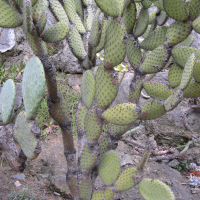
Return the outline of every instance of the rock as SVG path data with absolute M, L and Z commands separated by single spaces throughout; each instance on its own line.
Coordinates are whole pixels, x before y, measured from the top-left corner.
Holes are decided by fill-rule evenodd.
M 15 100 L 14 111 L 16 111 L 21 107 L 22 103 L 23 96 L 22 93 L 22 83 L 15 83 L 16 89 L 16 96 Z
M 3 53 L 13 48 L 14 47 L 16 42 L 15 41 L 15 36 L 14 29 L 12 28 L 1 28 L 0 26 L 0 52 Z
M 200 148 L 198 147 L 194 147 L 192 148 L 187 150 L 187 155 L 190 157 L 188 159 L 195 163 L 199 166 L 200 166 Z
M 12 176 L 12 178 L 17 179 L 25 179 L 25 175 L 22 173 L 20 174 L 16 174 Z
M 13 184 L 17 187 L 21 186 L 21 183 L 18 181 L 17 181 Z
M 82 75 L 83 74 L 69 74 L 65 75 L 67 76 L 67 83 L 70 87 L 71 86 L 81 85 Z
M 174 167 L 180 164 L 180 162 L 176 159 L 173 160 L 168 163 L 169 168 L 170 167 Z

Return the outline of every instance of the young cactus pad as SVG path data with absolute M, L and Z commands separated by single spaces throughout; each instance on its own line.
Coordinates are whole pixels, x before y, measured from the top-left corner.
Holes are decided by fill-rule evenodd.
M 171 191 L 169 187 L 162 182 L 158 180 L 148 179 L 143 179 L 139 184 L 139 190 L 141 194 L 144 198 L 146 200 L 173 200 L 175 199 L 174 195 Z
M 16 92 L 15 87 L 15 85 L 13 81 L 14 80 L 8 79 L 5 83 L 2 89 L 0 96 L 0 109 L 1 117 L 3 121 L 4 124 L 8 124 L 10 121 L 11 116 L 13 109 L 15 101 Z
M 38 57 L 34 57 L 30 59 L 26 66 L 24 71 L 22 83 L 22 87 L 23 99 L 26 112 L 26 117 L 29 119 L 33 119 L 36 113 L 44 94 L 45 90 L 45 78 L 43 66 L 41 62 Z

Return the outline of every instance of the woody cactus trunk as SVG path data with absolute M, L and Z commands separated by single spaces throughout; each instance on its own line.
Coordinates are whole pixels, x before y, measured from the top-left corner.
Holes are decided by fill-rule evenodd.
M 15 133 L 19 143 L 23 147 L 20 139 L 23 126 L 27 126 L 24 121 L 33 120 L 43 92 L 44 82 L 43 73 L 45 73 L 46 83 L 48 90 L 48 102 L 49 112 L 53 119 L 57 121 L 62 130 L 64 149 L 68 170 L 66 178 L 73 199 L 93 200 L 104 199 L 117 199 L 120 191 L 128 190 L 138 184 L 141 195 L 146 199 L 175 199 L 174 195 L 166 185 L 158 180 L 142 179 L 142 174 L 153 144 L 150 140 L 139 166 L 126 169 L 121 172 L 119 157 L 114 151 L 120 138 L 136 120 L 150 120 L 159 117 L 172 110 L 185 98 L 200 96 L 200 50 L 190 47 L 194 39 L 189 35 L 193 29 L 200 34 L 200 0 L 194 0 L 187 1 L 181 0 L 134 0 L 24 0 L 0 0 L 0 26 L 7 28 L 22 26 L 25 35 L 36 57 L 30 60 L 23 79 L 23 95 L 26 113 L 20 113 L 15 124 Z M 66 38 L 68 42 L 72 52 L 77 57 L 84 72 L 81 85 L 81 98 L 78 104 L 76 114 L 76 120 L 78 132 L 78 154 L 75 149 L 67 105 L 58 92 L 55 71 L 49 60 L 45 44 L 59 41 Z M 130 86 L 129 103 L 118 104 L 111 106 L 117 94 L 121 79 L 114 67 L 123 62 L 126 55 L 134 73 L 134 77 Z M 3 122 L 7 124 L 9 122 L 13 107 L 14 92 L 6 92 L 14 90 L 14 86 L 11 80 L 4 85 L 0 98 L 0 103 Z M 170 68 L 168 78 L 169 86 L 151 80 L 154 74 L 166 68 Z M 154 100 L 141 106 L 137 105 L 143 88 Z M 48 9 L 52 12 L 58 22 L 47 28 L 46 27 Z M 96 54 L 104 48 L 104 58 L 100 65 L 92 70 L 90 69 L 95 66 Z M 105 185 L 101 190 L 95 191 L 93 184 L 98 174 Z M 109 124 L 109 130 L 102 135 L 102 128 L 104 124 Z M 175 19 L 171 26 L 164 26 L 169 18 Z M 149 13 L 148 9 L 153 5 L 157 7 L 156 11 Z M 36 156 L 26 154 L 32 159 Z M 29 121 L 29 132 L 31 126 Z M 33 147 L 37 146 L 35 141 Z M 35 86 L 37 82 L 41 83 Z

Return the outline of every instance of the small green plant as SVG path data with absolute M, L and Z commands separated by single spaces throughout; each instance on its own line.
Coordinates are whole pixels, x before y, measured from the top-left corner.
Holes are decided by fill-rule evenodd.
M 1 84 L 5 82 L 8 78 L 6 74 L 5 65 L 5 60 L 3 59 L 0 66 L 0 82 Z
M 181 163 L 173 167 L 175 170 L 179 171 L 179 172 L 183 170 L 188 169 L 188 164 L 186 163 Z
M 48 55 L 49 54 L 51 56 L 57 54 L 58 53 L 58 49 L 53 48 L 49 43 L 47 46 Z

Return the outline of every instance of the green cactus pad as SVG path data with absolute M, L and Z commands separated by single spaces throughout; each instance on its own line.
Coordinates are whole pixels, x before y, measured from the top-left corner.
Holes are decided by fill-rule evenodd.
M 185 90 L 185 89 L 188 85 L 192 78 L 193 73 L 195 65 L 196 65 L 196 54 L 194 53 L 192 53 L 189 57 L 184 68 L 181 80 L 180 86 L 179 86 L 181 90 Z
M 78 13 L 82 20 L 83 20 L 84 16 L 83 8 L 82 1 L 83 0 L 73 0 L 75 1 L 76 9 L 77 14 Z
M 84 129 L 84 122 L 85 116 L 87 112 L 87 110 L 86 106 L 82 106 L 78 107 L 78 109 L 76 115 L 76 119 L 77 127 L 80 129 Z
M 140 70 L 146 73 L 155 73 L 161 71 L 162 67 L 163 69 L 163 64 L 165 64 L 165 62 L 164 62 L 167 55 L 167 53 L 165 51 L 163 46 L 162 45 L 158 47 L 152 51 L 148 54 L 140 68 Z
M 185 46 L 190 47 L 193 43 L 193 36 L 191 35 L 190 34 L 187 38 L 180 43 L 176 45 L 176 47 L 179 46 Z
M 192 26 L 195 31 L 200 34 L 200 17 L 199 17 L 193 21 Z
M 10 121 L 10 120 L 14 106 L 16 93 L 15 85 L 12 79 L 8 79 L 5 83 L 1 91 L 0 96 L 0 111 L 2 120 L 4 124 L 8 124 Z
M 112 151 L 109 151 L 104 154 L 98 167 L 99 175 L 101 179 L 106 186 L 112 185 L 114 183 L 118 176 L 120 172 L 120 162 L 119 157 L 115 151 L 111 150 Z
M 52 43 L 57 42 L 65 38 L 67 35 L 69 31 L 68 23 L 63 21 L 61 22 L 59 22 L 55 24 L 44 30 L 43 34 L 41 36 L 43 40 L 44 41 L 48 43 Z
M 97 117 L 95 112 L 93 108 L 89 109 L 85 117 L 84 123 L 84 127 L 88 142 L 94 141 L 98 139 L 102 131 L 102 127 L 100 122 L 98 121 L 98 117 Z
M 200 83 L 196 82 L 192 80 L 191 82 L 190 80 L 190 82 L 186 89 L 184 90 L 183 95 L 185 98 L 195 98 L 200 96 Z
M 84 26 L 81 20 L 81 19 L 77 13 L 76 12 L 74 18 L 75 16 L 75 22 L 74 20 L 77 30 L 78 30 L 80 34 L 84 34 L 86 31 Z
M 139 190 L 141 194 L 145 200 L 173 200 L 175 199 L 174 195 L 168 186 L 162 182 L 158 180 L 153 179 L 149 179 L 145 178 L 138 184 L 139 188 Z
M 93 193 L 92 200 L 102 200 L 100 199 L 109 200 L 113 200 L 114 193 L 113 192 L 112 190 L 111 192 L 111 188 L 106 189 L 108 190 L 103 191 L 99 190 L 100 191 L 96 191 Z
M 95 0 L 99 8 L 105 13 L 110 16 L 116 17 L 120 15 L 123 9 L 124 5 L 120 3 L 122 2 L 118 0 L 109 1 L 105 0 Z
M 149 16 L 148 9 L 146 9 L 142 8 L 140 11 L 139 16 L 136 23 L 134 30 L 134 36 L 137 37 L 138 37 L 144 34 L 146 30 L 149 23 Z
M 125 170 L 121 173 L 119 177 L 115 183 L 115 189 L 120 192 L 120 191 L 124 191 L 129 189 L 133 187 L 139 182 L 135 181 L 134 182 L 133 176 L 137 177 L 138 176 L 139 178 L 140 174 L 139 172 L 138 172 L 136 167 L 131 167 L 133 168 L 129 168 Z
M 158 6 L 156 7 L 162 11 L 164 11 L 163 2 L 163 0 L 158 0 L 153 2 L 155 6 Z
M 171 67 L 168 74 L 168 80 L 170 84 L 171 87 L 174 88 L 180 85 L 182 75 L 183 71 L 183 68 L 177 64 L 175 62 Z
M 165 11 L 161 11 L 160 15 L 157 17 L 157 22 L 159 26 L 160 26 L 164 25 L 167 21 L 168 20 L 168 16 L 166 12 Z
M 67 37 L 69 45 L 71 49 L 71 50 L 75 56 L 79 59 L 82 59 L 83 60 L 86 55 L 86 53 L 83 42 L 81 38 L 81 36 L 78 31 L 76 27 L 75 26 L 71 26 L 69 33 Z
M 118 77 L 113 77 L 112 73 L 117 73 L 113 70 L 106 70 L 104 67 L 104 63 L 102 62 L 98 68 L 98 70 L 96 74 L 96 94 L 97 106 L 100 108 L 105 108 L 109 106 L 115 98 L 117 94 L 118 90 L 117 80 L 115 83 L 115 79 Z
M 173 92 L 173 90 L 172 89 L 168 89 L 168 86 L 162 83 L 148 81 L 143 84 L 144 88 L 148 94 L 149 95 L 153 98 L 156 99 L 164 100 L 168 98 Z
M 109 25 L 106 32 L 106 40 L 104 49 L 105 61 L 105 66 L 108 68 L 113 68 L 113 67 L 118 65 L 119 64 L 124 60 L 126 52 L 126 41 L 123 40 L 126 39 L 125 29 L 124 28 L 121 21 L 121 18 L 113 18 L 115 19 L 110 19 L 111 21 L 109 24 Z
M 34 118 L 35 115 L 42 99 L 45 91 L 45 76 L 43 66 L 41 62 L 38 57 L 34 57 L 30 59 L 25 68 L 23 75 L 22 83 L 22 87 L 23 99 L 26 112 L 26 116 L 29 120 L 30 119 Z
M 84 146 L 84 147 L 81 154 L 80 163 L 81 168 L 85 170 L 89 170 L 92 169 L 92 168 L 94 165 L 96 161 L 96 157 L 90 152 L 89 151 L 87 146 Z
M 151 25 L 148 25 L 146 30 L 144 34 L 141 36 L 144 38 L 146 38 L 149 34 L 151 27 Z
M 127 131 L 129 129 L 130 125 L 124 125 L 123 126 L 121 125 L 110 124 L 109 122 L 109 131 L 111 135 L 121 135 Z
M 32 4 L 31 0 L 26 0 L 26 1 L 24 0 L 23 3 L 23 29 L 27 32 L 32 32 L 33 26 L 32 10 Z
M 94 0 L 82 0 L 84 6 L 89 6 L 87 5 L 92 4 L 92 1 Z
M 87 108 L 89 108 L 92 104 L 94 99 L 95 91 L 95 82 L 92 72 L 89 70 L 87 70 L 83 75 L 81 85 L 81 94 L 83 101 Z
M 168 27 L 164 26 L 162 27 L 160 27 L 156 29 L 152 32 L 140 43 L 141 47 L 142 48 L 146 50 L 152 50 L 156 48 L 160 45 L 164 43 L 165 41 L 165 39 Z
M 151 7 L 152 3 L 152 1 L 150 0 L 143 0 L 141 3 L 144 8 L 146 9 L 150 7 Z
M 80 192 L 79 190 L 80 194 L 79 194 L 81 199 L 84 200 L 86 200 L 91 199 L 92 191 L 92 185 L 91 181 L 85 181 L 83 180 L 80 185 Z
M 22 8 L 23 6 L 23 0 L 17 0 L 15 1 L 18 6 Z M 39 1 L 37 0 L 31 0 L 33 6 Z M 4 0 L 8 2 L 8 1 L 11 2 L 9 0 Z
M 180 66 L 184 67 L 190 55 L 194 52 L 197 54 L 196 60 L 199 60 L 200 58 L 200 50 L 197 49 L 192 47 L 180 46 L 176 46 L 178 47 L 173 48 L 172 53 L 172 55 L 174 59 Z
M 141 116 L 140 114 L 140 119 L 146 120 L 150 120 L 155 119 L 161 116 L 166 113 L 164 106 L 160 103 L 156 101 L 153 101 L 145 103 L 142 107 Z
M 35 24 L 38 34 L 41 35 L 45 27 L 47 20 L 47 15 L 45 14 L 47 14 L 45 10 L 43 13 L 42 11 L 42 13 L 36 24 Z
M 134 89 L 130 88 L 129 95 L 129 101 L 131 102 L 138 103 L 139 101 L 140 96 L 142 88 L 143 88 L 143 84 L 142 77 L 137 83 Z
M 26 117 L 26 113 L 25 112 L 21 112 L 17 117 L 14 128 L 14 135 L 17 140 L 17 141 L 24 153 L 28 159 L 33 159 L 37 157 L 40 150 L 38 147 L 38 140 L 35 135 L 36 134 L 40 135 L 40 131 L 39 127 L 36 123 L 36 122 L 32 120 L 28 120 Z
M 124 11 L 123 16 L 122 18 L 126 28 L 127 33 L 128 32 L 132 31 L 136 20 L 136 7 L 134 3 L 130 3 L 128 7 L 126 7 Z
M 172 18 L 179 21 L 184 21 L 188 19 L 188 15 L 185 3 L 185 1 L 181 0 L 172 0 L 174 1 L 168 0 L 163 0 L 163 5 L 166 13 Z
M 157 11 L 156 9 L 154 12 L 153 10 L 150 14 L 149 12 L 149 24 L 153 24 L 152 23 L 156 15 Z
M 127 125 L 134 122 L 138 117 L 137 114 L 136 105 L 131 103 L 125 103 L 123 104 L 118 104 L 114 106 L 107 109 L 103 114 L 104 118 L 109 122 L 113 124 L 120 125 Z
M 132 40 L 129 37 L 128 42 L 126 48 L 127 57 L 132 67 L 135 68 L 141 64 L 141 62 L 142 54 L 140 49 L 138 45 L 137 47 L 137 43 Z
M 183 98 L 183 94 L 182 89 L 181 91 L 178 87 L 174 92 L 174 93 L 171 94 L 165 101 L 164 105 L 165 109 L 167 112 L 172 110 L 172 109 L 178 105 Z
M 65 11 L 63 7 L 59 1 L 57 0 L 51 0 L 50 2 L 49 0 L 49 5 L 52 12 L 55 17 L 58 21 L 64 21 L 68 23 L 69 23 L 69 20 Z
M 191 26 L 189 21 L 182 22 L 178 21 L 176 21 L 172 23 L 168 29 L 166 38 L 166 42 L 170 44 L 171 46 L 179 43 L 186 39 L 191 32 L 192 30 Z
M 98 141 L 98 145 L 99 144 L 101 151 L 100 149 L 101 158 L 104 154 L 105 153 L 109 150 L 111 149 L 110 144 L 110 140 L 108 136 L 106 135 L 108 134 L 103 134 L 105 135 L 101 135 Z
M 106 37 L 107 24 L 108 22 L 105 18 L 102 23 L 103 24 L 101 36 L 100 41 L 97 47 L 96 48 L 96 52 L 100 52 L 104 47 L 105 41 L 105 35 Z
M 200 1 L 198 0 L 191 0 L 189 10 L 189 15 L 191 20 L 193 20 L 197 18 L 200 14 Z
M 85 12 L 84 19 L 84 25 L 86 30 L 91 30 L 93 20 L 94 16 L 93 9 L 91 5 L 90 5 L 86 8 L 87 10 L 87 12 Z
M 74 22 L 75 21 L 76 9 L 75 1 L 73 0 L 64 0 L 63 3 L 64 3 L 63 6 L 66 13 L 70 22 Z
M 0 27 L 9 28 L 14 28 L 22 25 L 23 20 L 20 14 L 14 10 L 6 3 L 2 0 L 0 0 Z
M 193 78 L 194 76 L 195 81 L 200 82 L 200 61 L 199 59 L 196 63 L 196 65 L 194 69 Z

